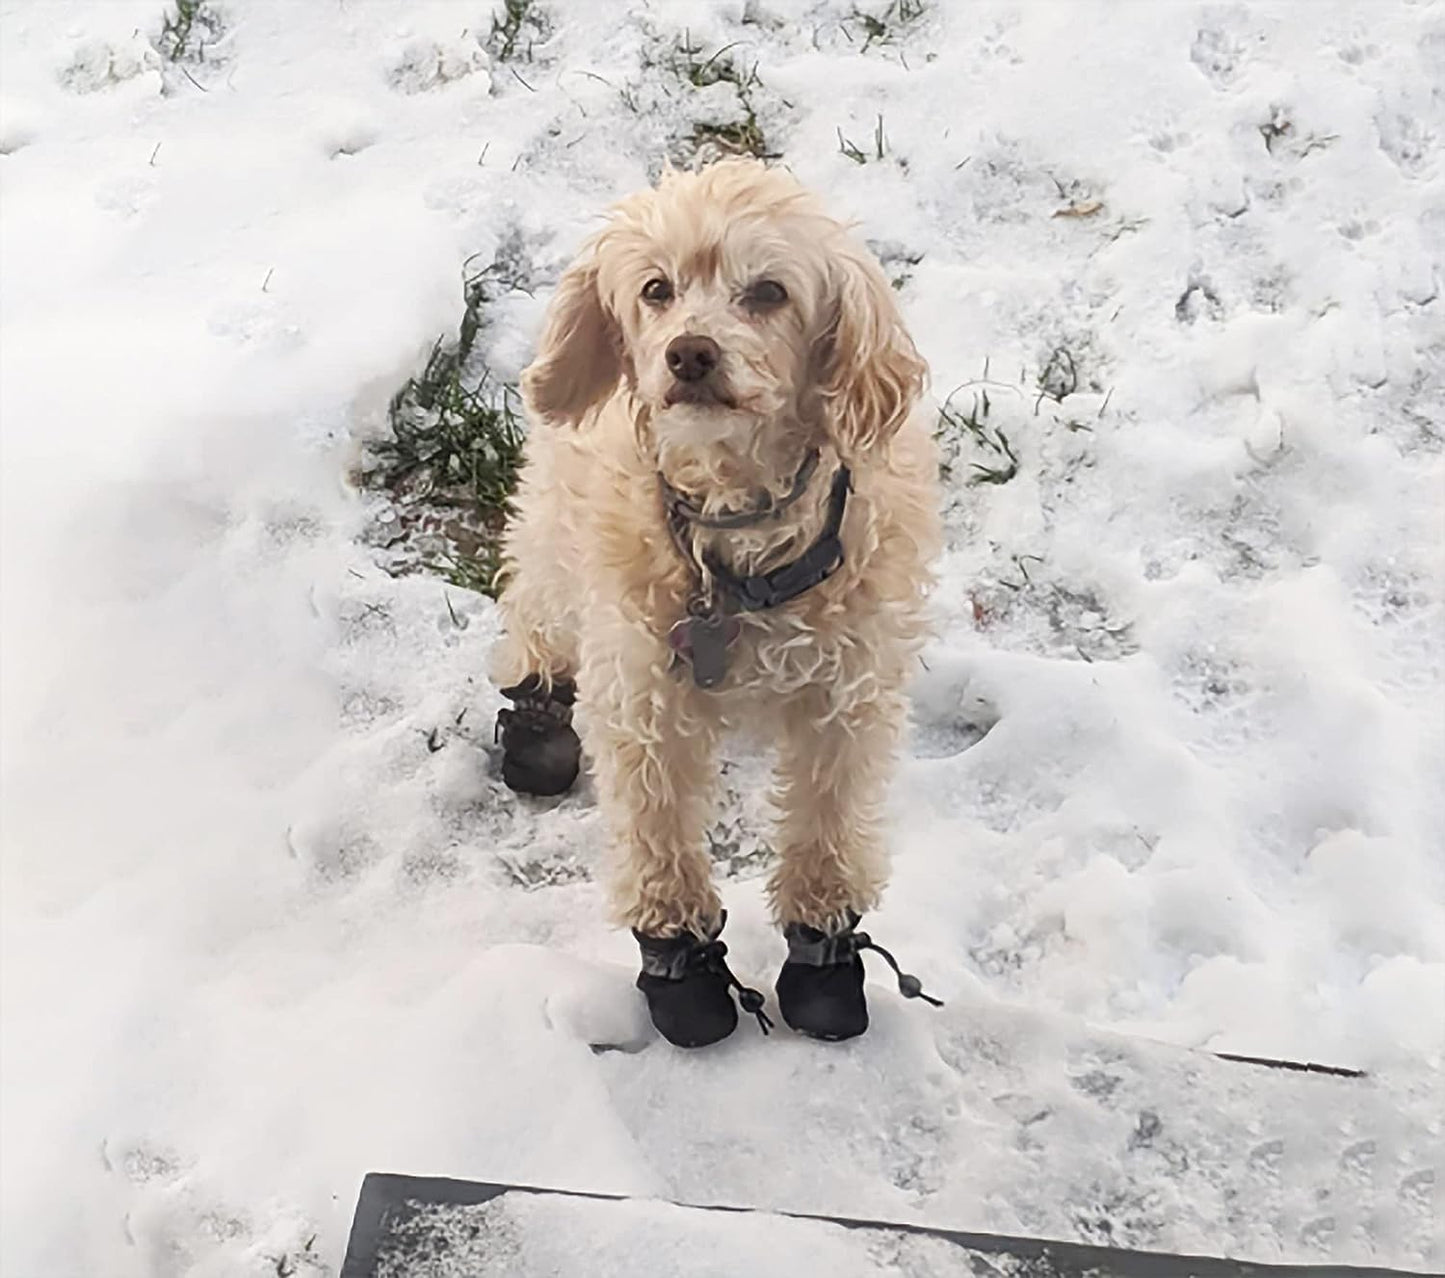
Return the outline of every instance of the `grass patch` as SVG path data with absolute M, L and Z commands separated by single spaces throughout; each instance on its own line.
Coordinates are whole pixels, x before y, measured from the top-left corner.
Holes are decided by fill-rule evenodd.
M 770 148 L 759 120 L 754 94 L 761 84 L 755 63 L 748 67 L 735 57 L 736 43 L 723 46 L 704 58 L 704 46 L 692 44 L 687 33 L 677 45 L 671 60 L 671 69 L 680 80 L 701 91 L 722 83 L 732 86 L 737 105 L 737 115 L 731 120 L 699 120 L 692 125 L 691 144 L 699 154 L 710 151 L 728 155 L 749 155 L 761 159 L 777 159 L 780 153 Z
M 488 374 L 473 388 L 464 383 L 462 348 L 436 343 L 421 375 L 408 379 L 389 404 L 389 419 L 394 436 L 373 446 L 389 488 L 405 488 L 434 500 L 478 505 L 483 508 L 502 509 L 514 488 L 523 437 L 520 415 L 514 407 L 516 392 L 510 385 L 493 385 Z
M 1012 431 L 1028 429 L 1045 402 L 1060 406 L 1083 390 L 1104 395 L 1095 419 L 1103 418 L 1114 391 L 1105 392 L 1092 378 L 1086 388 L 1082 371 L 1089 345 L 1076 339 L 1072 346 L 1062 343 L 1052 346 L 1032 382 L 1032 391 L 1027 370 L 1021 368 L 1016 384 L 991 378 L 987 359 L 981 376 L 959 385 L 941 404 L 935 437 L 941 448 L 940 474 L 949 480 L 969 450 L 974 456 L 967 460 L 968 483 L 1003 485 L 1018 475 L 1022 463 L 999 419 L 1000 415 Z M 1093 432 L 1093 425 L 1073 413 L 1053 415 L 1053 422 L 1071 433 Z M 1002 392 L 1006 404 L 1016 404 L 1018 408 L 1000 413 L 994 396 Z M 955 403 L 965 395 L 969 396 L 966 409 Z M 1032 396 L 1032 413 L 1024 411 Z
M 1003 392 L 1022 403 L 1023 393 L 1020 388 L 988 377 L 988 360 L 984 360 L 984 375 L 953 390 L 938 409 L 938 423 L 932 432 L 939 445 L 939 473 L 945 481 L 953 478 L 955 469 L 967 459 L 968 484 L 1007 484 L 1019 471 L 1019 457 L 996 418 L 996 404 L 990 391 Z M 955 405 L 954 400 L 968 395 L 967 409 Z
M 677 47 L 678 58 L 673 65 L 673 70 L 695 88 L 706 88 L 719 83 L 731 83 L 742 93 L 757 81 L 756 65 L 746 71 L 740 70 L 731 55 L 732 50 L 739 47 L 736 43 L 723 46 L 701 62 L 697 59 L 704 46 L 693 46 L 687 34 Z
M 535 0 L 503 0 L 501 11 L 492 15 L 490 31 L 485 45 L 494 59 L 504 62 L 515 60 L 532 61 L 534 44 L 550 36 L 550 28 L 543 12 Z
M 844 29 L 846 33 L 848 22 L 860 27 L 864 38 L 861 51 L 865 52 L 875 44 L 893 43 L 905 33 L 905 28 L 913 25 L 922 17 L 926 9 L 925 0 L 895 0 L 877 14 L 871 14 L 855 8 L 845 22 Z
M 1079 389 L 1079 376 L 1076 362 L 1071 351 L 1066 346 L 1058 346 L 1052 350 L 1037 379 L 1039 398 L 1034 408 L 1037 414 L 1038 406 L 1045 398 L 1059 404 Z
M 700 151 L 709 147 L 733 155 L 747 154 L 760 159 L 777 158 L 777 154 L 768 150 L 766 139 L 752 112 L 743 121 L 724 124 L 698 123 L 694 125 L 693 142 Z
M 950 395 L 940 407 L 935 436 L 945 450 L 940 465 L 944 479 L 951 478 L 963 444 L 970 443 L 982 452 L 984 461 L 969 461 L 968 483 L 1003 485 L 1016 476 L 1019 469 L 1019 460 L 1002 428 L 990 421 L 994 404 L 988 392 L 988 364 L 977 389 L 970 389 L 971 403 L 966 412 L 953 406 L 954 397 L 969 387 L 961 387 Z
M 1139 650 L 1131 621 L 1113 614 L 1107 599 L 1098 591 L 1083 583 L 1066 583 L 1052 578 L 1042 556 L 1024 553 L 1009 554 L 1010 568 L 981 582 L 970 594 L 975 624 L 983 630 L 1009 629 L 1024 647 L 1064 656 L 1073 656 L 1087 663 L 1121 659 Z
M 484 326 L 486 306 L 517 285 L 516 264 L 500 259 L 463 277 L 464 310 L 456 342 L 437 341 L 420 373 L 407 379 L 388 403 L 389 437 L 370 443 L 360 479 L 366 486 L 386 492 L 392 499 L 380 522 L 397 571 L 428 569 L 458 586 L 495 597 L 498 588 L 499 548 L 523 455 L 525 432 L 518 391 L 513 385 L 496 381 L 485 365 L 478 367 L 475 346 Z
M 221 17 L 208 0 L 175 0 L 174 7 L 165 14 L 156 47 L 162 56 L 173 63 L 205 61 L 206 46 L 218 42 L 224 34 L 225 29 Z

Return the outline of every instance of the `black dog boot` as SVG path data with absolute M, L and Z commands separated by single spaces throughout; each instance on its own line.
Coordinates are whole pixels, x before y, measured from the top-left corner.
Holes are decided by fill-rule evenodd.
M 900 993 L 906 998 L 920 998 L 936 1007 L 943 1004 L 923 992 L 918 978 L 902 972 L 892 954 L 874 943 L 867 934 L 855 931 L 861 917 L 850 912 L 845 928 L 830 935 L 801 923 L 788 924 L 783 931 L 790 951 L 775 986 L 782 1018 L 795 1031 L 819 1039 L 836 1042 L 863 1034 L 869 1023 L 864 988 L 863 949 L 880 953 L 897 975 Z
M 516 792 L 538 796 L 552 796 L 564 793 L 574 784 L 580 769 L 581 743 L 570 721 L 577 691 L 572 680 L 556 679 L 548 689 L 537 675 L 530 675 L 519 684 L 500 690 L 502 695 L 515 703 L 516 708 L 498 710 L 494 736 L 503 746 L 502 776 L 506 785 Z
M 755 1015 L 765 1035 L 773 1026 L 763 1010 L 763 994 L 741 984 L 725 963 L 727 945 L 718 938 L 727 917 L 725 911 L 713 935 L 702 939 L 688 932 L 665 938 L 644 935 L 634 929 L 633 934 L 641 949 L 642 970 L 635 984 L 645 994 L 652 1022 L 666 1040 L 680 1047 L 703 1047 L 726 1038 L 737 1026 L 738 1015 L 732 992 L 736 988 L 743 1010 Z

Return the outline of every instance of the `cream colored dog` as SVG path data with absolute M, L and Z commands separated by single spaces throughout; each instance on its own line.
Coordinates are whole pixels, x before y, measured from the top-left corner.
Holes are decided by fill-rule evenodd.
M 580 738 L 592 763 L 616 858 L 610 887 L 617 920 L 651 936 L 714 935 L 722 913 L 704 846 L 719 736 L 731 728 L 769 729 L 777 743 L 778 862 L 768 888 L 775 919 L 833 932 L 876 904 L 888 872 L 881 821 L 905 710 L 905 687 L 924 634 L 923 603 L 939 538 L 936 459 L 928 422 L 915 410 L 926 373 L 876 260 L 785 171 L 732 159 L 694 174 L 667 172 L 657 188 L 623 200 L 559 281 L 536 358 L 522 378 L 532 429 L 507 548 L 503 635 L 493 669 L 499 683 L 576 681 Z M 825 578 L 773 607 L 740 606 L 728 586 L 797 561 L 823 536 L 841 498 L 841 560 Z

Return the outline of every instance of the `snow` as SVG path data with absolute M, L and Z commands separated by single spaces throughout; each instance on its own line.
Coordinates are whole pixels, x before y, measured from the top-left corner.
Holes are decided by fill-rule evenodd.
M 375 1169 L 535 1182 L 1290 1260 L 1441 1267 L 1445 1022 L 1445 320 L 1445 8 L 1437 3 L 1242 5 L 941 4 L 870 48 L 837 0 L 695 0 L 663 6 L 547 3 L 530 62 L 489 55 L 485 1 L 227 2 L 218 46 L 184 75 L 157 54 L 159 0 L 19 0 L 1 5 L 0 587 L 3 591 L 3 1252 L 7 1275 L 212 1275 L 335 1272 L 362 1173 Z M 1019 467 L 1004 483 L 967 482 L 1005 455 L 954 430 L 937 642 L 918 676 L 915 730 L 897 791 L 895 881 L 868 928 L 949 1004 L 935 1013 L 873 985 L 874 1030 L 842 1048 L 741 1031 L 716 1051 L 685 1056 L 652 1039 L 631 986 L 635 949 L 601 922 L 599 822 L 587 787 L 558 804 L 517 802 L 491 773 L 490 602 L 426 577 L 390 578 L 365 539 L 379 503 L 346 480 L 389 395 L 458 321 L 461 262 L 520 241 L 539 283 L 493 308 L 486 354 L 503 378 L 526 363 L 551 281 L 606 202 L 643 183 L 702 108 L 737 111 L 725 85 L 694 92 L 665 65 L 684 34 L 705 53 L 739 40 L 759 126 L 796 172 L 860 225 L 886 263 L 943 399 L 1005 436 Z M 762 909 L 764 761 L 733 759 L 718 836 L 738 975 L 768 987 L 782 948 Z M 1361 1084 L 1213 1064 L 1198 1047 L 1368 1068 Z M 737 1255 L 762 1255 L 776 1226 L 749 1217 Z M 1145 1111 L 1168 1135 L 1140 1142 Z

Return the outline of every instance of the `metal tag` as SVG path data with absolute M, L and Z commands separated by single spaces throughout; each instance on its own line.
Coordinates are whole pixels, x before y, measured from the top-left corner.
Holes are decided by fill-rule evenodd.
M 706 689 L 714 687 L 726 676 L 728 661 L 727 647 L 740 635 L 741 627 L 737 619 L 715 609 L 701 608 L 677 623 L 669 633 L 669 642 L 674 651 L 691 663 L 695 686 Z

